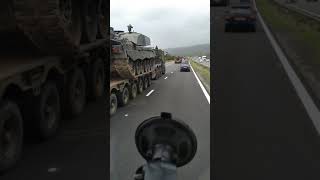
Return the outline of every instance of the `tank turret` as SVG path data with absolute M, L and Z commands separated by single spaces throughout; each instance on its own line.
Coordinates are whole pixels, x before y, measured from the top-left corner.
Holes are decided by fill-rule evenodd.
M 114 31 L 115 35 L 113 40 L 121 42 L 121 45 L 113 45 L 114 52 L 112 53 L 111 62 L 112 72 L 117 72 L 118 75 L 123 78 L 134 78 L 138 75 L 148 71 L 151 71 L 153 66 L 158 62 L 157 59 L 157 52 L 154 48 L 146 47 L 151 45 L 151 41 L 150 38 L 143 34 L 135 32 L 133 32 L 133 26 L 128 24 L 128 32 L 118 31 Z

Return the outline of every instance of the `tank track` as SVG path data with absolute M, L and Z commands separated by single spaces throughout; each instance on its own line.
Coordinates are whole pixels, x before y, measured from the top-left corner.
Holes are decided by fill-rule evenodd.
M 140 60 L 134 61 L 130 59 L 125 60 L 121 59 L 117 59 L 113 61 L 111 71 L 112 73 L 115 72 L 121 77 L 124 78 L 133 79 L 137 77 L 139 75 L 147 72 L 151 72 L 154 63 L 154 59 L 146 59 L 142 61 Z
M 71 54 L 79 49 L 80 41 L 81 38 L 77 38 L 73 39 L 71 34 L 66 28 L 66 26 L 59 12 L 59 0 L 13 0 L 13 6 L 15 10 L 15 16 L 17 25 L 24 33 L 33 43 L 40 51 L 45 52 L 51 54 Z M 81 37 L 81 27 L 80 6 L 80 2 L 76 5 L 71 8 L 80 7 L 76 9 L 72 9 L 72 11 L 78 11 L 79 19 L 78 24 L 80 30 L 79 35 L 75 35 Z

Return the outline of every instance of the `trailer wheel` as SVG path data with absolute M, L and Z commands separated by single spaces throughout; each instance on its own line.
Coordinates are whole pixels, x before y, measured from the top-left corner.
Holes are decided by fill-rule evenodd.
M 43 88 L 43 89 L 36 102 L 34 114 L 35 116 L 34 123 L 34 127 L 36 127 L 36 132 L 38 136 L 41 140 L 45 140 L 55 135 L 59 126 L 59 124 L 61 116 L 60 99 L 58 90 L 56 86 L 53 82 L 47 82 Z
M 97 0 L 84 0 L 82 4 L 83 4 L 83 8 L 82 8 L 84 12 L 82 13 L 84 13 L 82 17 L 83 18 L 82 23 L 83 21 L 83 32 L 84 37 L 83 37 L 85 42 L 91 42 L 95 41 L 98 33 L 98 4 Z
M 104 65 L 101 59 L 99 59 L 93 63 L 91 74 L 91 78 L 92 78 L 90 82 L 91 94 L 92 99 L 97 100 L 97 99 L 102 97 L 104 93 L 105 89 L 105 76 Z
M 115 93 L 111 93 L 110 98 L 110 116 L 114 115 L 116 113 L 118 104 L 117 97 Z
M 23 123 L 21 113 L 18 106 L 14 102 L 6 101 L 0 107 L 0 163 L 0 172 L 4 172 L 9 169 L 13 167 L 19 159 L 22 151 L 23 139 Z
M 164 64 L 162 67 L 162 74 L 164 75 L 166 73 L 166 69 Z
M 157 66 L 155 69 L 155 79 L 154 77 L 155 80 L 159 79 L 159 68 Z
M 134 99 L 137 95 L 137 87 L 136 83 L 132 83 L 130 94 L 131 99 Z
M 78 115 L 83 111 L 86 101 L 86 81 L 85 76 L 83 72 L 80 68 L 75 68 L 75 69 L 71 75 L 70 79 L 68 83 L 68 91 L 67 93 L 68 105 L 70 112 L 71 115 L 74 116 Z
M 143 91 L 143 80 L 139 79 L 138 84 L 138 94 L 141 94 Z
M 143 89 L 147 89 L 149 87 L 148 84 L 148 76 L 145 76 L 144 79 L 143 85 Z
M 139 62 L 139 74 L 143 74 L 144 70 L 143 72 L 143 61 L 141 59 Z
M 129 98 L 129 91 L 127 87 L 125 86 L 122 91 L 118 94 L 118 101 L 120 106 L 126 106 L 124 105 L 128 104 Z
M 151 86 L 151 76 L 148 76 L 147 80 L 148 78 L 148 87 Z

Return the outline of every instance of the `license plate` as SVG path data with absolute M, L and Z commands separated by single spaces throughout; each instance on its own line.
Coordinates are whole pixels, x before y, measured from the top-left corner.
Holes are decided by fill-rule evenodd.
M 247 18 L 238 17 L 236 18 L 235 19 L 235 20 L 240 21 L 245 21 L 246 19 Z

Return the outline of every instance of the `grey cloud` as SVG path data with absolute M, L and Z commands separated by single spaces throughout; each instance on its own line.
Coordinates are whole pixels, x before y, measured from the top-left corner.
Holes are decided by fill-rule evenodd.
M 113 13 L 111 17 L 111 23 L 119 27 L 127 28 L 126 27 L 129 23 L 133 25 L 135 31 L 142 33 L 150 37 L 152 42 L 153 46 L 157 45 L 161 48 L 169 48 L 176 47 L 189 46 L 208 43 L 210 42 L 210 17 L 209 13 L 190 14 L 186 13 L 183 9 L 165 8 L 154 8 L 152 9 L 146 9 L 141 12 L 137 14 L 132 15 L 128 18 L 128 14 L 122 13 L 124 14 L 114 13 L 118 15 L 116 17 Z M 114 17 L 116 18 L 112 19 Z

